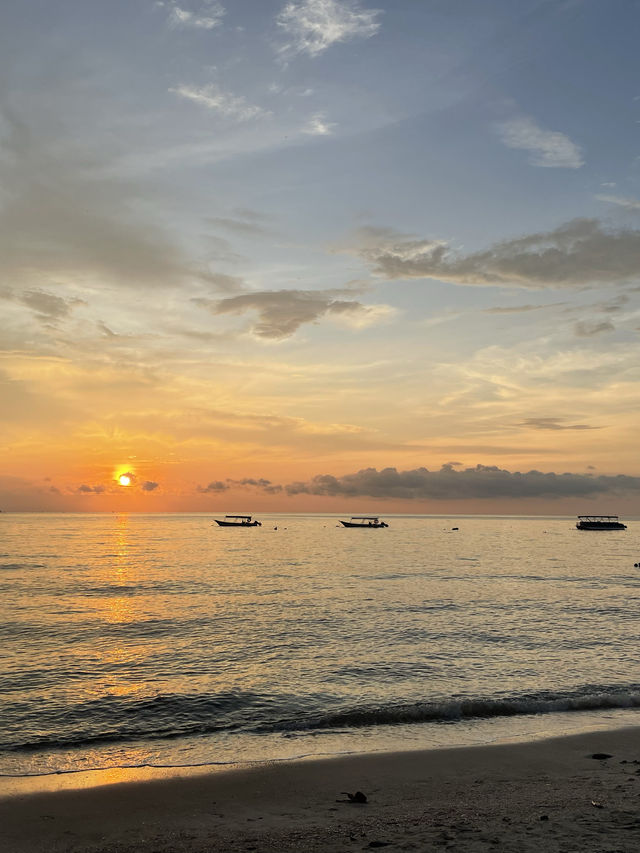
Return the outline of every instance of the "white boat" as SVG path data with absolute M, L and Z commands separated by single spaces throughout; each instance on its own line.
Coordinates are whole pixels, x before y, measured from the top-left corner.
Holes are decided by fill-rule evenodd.
M 226 515 L 224 520 L 214 519 L 217 525 L 227 527 L 252 527 L 261 526 L 260 522 L 256 520 L 252 520 L 252 516 L 248 515 Z
M 385 521 L 380 521 L 378 517 L 353 517 L 348 521 L 340 520 L 340 522 L 344 527 L 351 528 L 385 528 L 389 526 Z

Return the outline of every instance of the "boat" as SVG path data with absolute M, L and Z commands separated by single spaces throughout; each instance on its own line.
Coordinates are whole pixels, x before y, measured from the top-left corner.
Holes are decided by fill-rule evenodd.
M 618 516 L 578 516 L 578 521 L 575 527 L 580 530 L 615 530 L 626 529 L 626 525 L 619 521 Z
M 261 526 L 260 522 L 256 520 L 252 520 L 252 516 L 248 515 L 226 515 L 224 520 L 214 519 L 217 525 L 225 527 L 252 527 Z
M 340 522 L 344 527 L 351 528 L 385 528 L 389 526 L 385 521 L 380 521 L 378 517 L 353 517 L 348 521 L 340 520 Z

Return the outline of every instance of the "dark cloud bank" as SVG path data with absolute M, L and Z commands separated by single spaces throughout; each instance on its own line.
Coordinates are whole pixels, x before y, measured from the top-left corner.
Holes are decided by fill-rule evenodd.
M 339 477 L 328 474 L 317 475 L 308 481 L 291 483 L 285 486 L 278 486 L 267 480 L 217 481 L 199 489 L 204 492 L 221 492 L 238 485 L 253 487 L 271 493 L 282 491 L 292 496 L 302 494 L 333 496 L 412 500 L 437 500 L 515 498 L 562 498 L 626 492 L 640 492 L 640 477 L 621 475 L 614 476 L 565 473 L 545 473 L 534 470 L 523 473 L 482 465 L 457 471 L 450 465 L 444 465 L 439 471 L 431 471 L 424 467 L 401 472 L 394 468 L 377 469 L 369 468 Z

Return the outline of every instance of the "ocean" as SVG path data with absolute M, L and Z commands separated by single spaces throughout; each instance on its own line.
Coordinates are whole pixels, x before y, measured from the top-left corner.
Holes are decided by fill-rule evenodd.
M 203 767 L 345 753 L 496 742 L 640 723 L 640 568 L 640 522 L 631 520 L 626 531 L 579 532 L 568 517 L 386 516 L 388 529 L 344 530 L 335 515 L 261 515 L 262 528 L 220 529 L 209 514 L 4 514 L 0 517 L 0 776 L 17 778 L 112 768 Z

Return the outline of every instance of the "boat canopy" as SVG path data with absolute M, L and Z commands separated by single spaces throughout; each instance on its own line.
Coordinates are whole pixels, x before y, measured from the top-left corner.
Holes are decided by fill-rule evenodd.
M 578 519 L 582 521 L 618 521 L 619 517 L 616 515 L 584 515 L 582 516 L 578 516 Z
M 371 517 L 357 516 L 355 517 L 351 517 L 352 522 L 353 521 L 368 521 L 377 522 L 379 521 L 379 517 Z
M 247 515 L 226 515 L 225 518 L 230 519 L 242 519 L 250 521 L 252 517 L 253 516 Z

